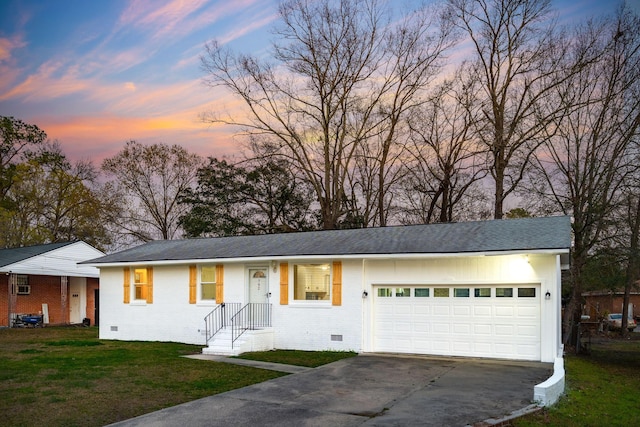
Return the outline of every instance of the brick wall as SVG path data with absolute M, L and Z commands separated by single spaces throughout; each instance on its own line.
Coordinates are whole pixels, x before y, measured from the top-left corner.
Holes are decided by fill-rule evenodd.
M 609 294 L 605 295 L 591 295 L 585 296 L 584 314 L 588 314 L 593 321 L 601 319 L 609 313 L 622 313 L 623 302 L 623 298 L 622 294 Z M 630 294 L 629 303 L 633 305 L 633 316 L 640 316 L 640 295 L 636 294 L 631 296 Z
M 59 276 L 49 276 L 29 275 L 30 295 L 16 295 L 16 304 L 14 312 L 20 314 L 42 314 L 42 303 L 48 304 L 49 316 L 49 324 L 64 324 L 69 322 L 69 304 L 68 300 L 63 314 L 61 299 L 61 280 Z M 9 282 L 9 276 L 3 273 L 0 277 L 0 326 L 10 326 L 9 319 L 9 299 L 10 295 Z M 91 325 L 95 322 L 95 308 L 94 290 L 99 287 L 99 280 L 96 278 L 87 278 L 87 305 L 86 309 L 87 317 L 91 319 Z
M 3 273 L 0 276 L 0 326 L 9 326 L 8 312 L 9 298 L 9 293 L 8 282 L 9 276 Z

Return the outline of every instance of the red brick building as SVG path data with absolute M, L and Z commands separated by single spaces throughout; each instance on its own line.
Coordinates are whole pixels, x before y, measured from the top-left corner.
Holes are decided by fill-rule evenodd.
M 0 249 L 0 327 L 11 326 L 16 315 L 27 314 L 43 314 L 44 324 L 70 324 L 81 323 L 88 318 L 92 324 L 98 323 L 99 269 L 77 263 L 105 255 L 104 253 L 83 242 L 65 242 L 18 248 Z
M 615 292 L 608 290 L 602 291 L 594 291 L 586 292 L 582 294 L 585 300 L 585 304 L 583 309 L 583 313 L 590 316 L 591 320 L 595 321 L 603 319 L 608 313 L 622 313 L 624 292 Z M 640 292 L 636 291 L 632 291 L 629 300 L 629 315 L 635 318 L 640 317 Z

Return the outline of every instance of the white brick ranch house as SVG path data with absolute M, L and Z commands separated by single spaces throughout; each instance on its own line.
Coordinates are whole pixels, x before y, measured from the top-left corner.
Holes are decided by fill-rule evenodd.
M 100 339 L 171 341 L 205 345 L 204 352 L 226 354 L 265 349 L 343 350 L 460 356 L 553 362 L 561 354 L 560 273 L 567 263 L 571 240 L 569 217 L 551 217 L 281 234 L 164 241 L 156 241 L 86 262 L 100 269 L 101 297 Z

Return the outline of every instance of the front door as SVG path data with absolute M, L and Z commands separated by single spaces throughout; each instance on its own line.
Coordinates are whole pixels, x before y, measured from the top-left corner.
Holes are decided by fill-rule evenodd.
M 86 311 L 86 298 L 85 294 L 86 284 L 86 279 L 84 278 L 70 277 L 69 292 L 70 296 L 69 301 L 69 323 L 73 324 L 77 324 L 81 323 Z
M 267 268 L 249 268 L 249 303 L 268 303 L 269 292 L 268 285 L 268 272 Z

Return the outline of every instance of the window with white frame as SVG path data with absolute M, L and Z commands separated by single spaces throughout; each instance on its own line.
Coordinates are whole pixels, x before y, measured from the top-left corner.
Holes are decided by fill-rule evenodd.
M 200 270 L 200 300 L 215 300 L 216 296 L 216 268 L 213 264 L 212 266 L 202 266 Z
M 17 293 L 19 295 L 28 295 L 30 294 L 30 290 L 29 279 L 28 275 L 17 275 L 16 277 Z
M 135 268 L 134 271 L 134 299 L 139 300 L 147 300 L 147 287 L 148 283 L 147 268 Z
M 321 264 L 300 264 L 294 265 L 294 300 L 321 300 L 326 301 L 330 300 L 330 288 L 331 266 L 327 263 Z

